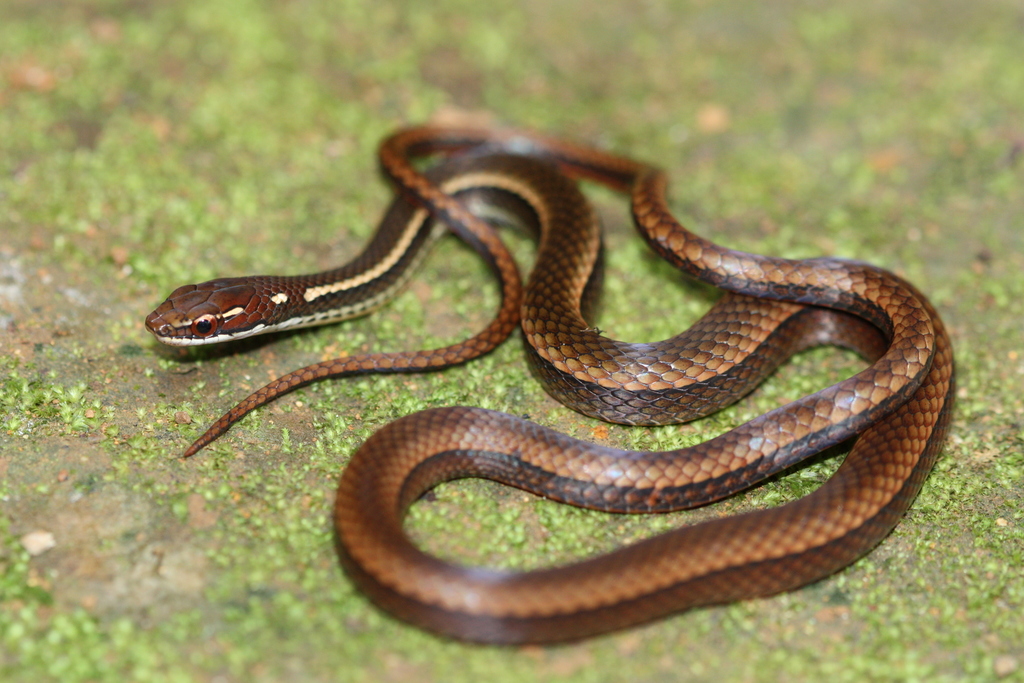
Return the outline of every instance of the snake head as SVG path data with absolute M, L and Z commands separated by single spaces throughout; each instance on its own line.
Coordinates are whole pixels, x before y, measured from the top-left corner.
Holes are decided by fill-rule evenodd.
M 163 303 L 147 316 L 145 323 L 148 330 L 160 341 L 169 345 L 186 346 L 216 343 L 258 334 L 265 326 L 256 289 L 250 284 L 248 278 L 224 278 L 195 285 L 188 285 L 177 288 Z

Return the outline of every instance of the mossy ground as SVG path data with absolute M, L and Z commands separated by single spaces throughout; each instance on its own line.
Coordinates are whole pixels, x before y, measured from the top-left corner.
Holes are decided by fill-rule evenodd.
M 1024 331 L 1024 12 L 1016 2 L 665 2 L 365 2 L 46 2 L 0 2 L 0 397 L 0 674 L 5 680 L 704 681 L 1024 680 L 1024 516 L 1022 512 Z M 483 324 L 497 296 L 482 265 L 456 243 L 441 244 L 409 291 L 375 317 L 223 349 L 181 353 L 157 345 L 142 328 L 142 318 L 176 285 L 228 274 L 317 270 L 345 261 L 367 239 L 390 194 L 375 172 L 374 146 L 390 129 L 457 109 L 602 145 L 664 166 L 673 177 L 673 205 L 697 230 L 733 247 L 786 256 L 834 255 L 871 261 L 906 275 L 931 296 L 953 331 L 959 365 L 959 401 L 948 447 L 912 510 L 882 546 L 839 575 L 788 595 L 685 614 L 625 633 L 555 648 L 495 649 L 450 643 L 395 622 L 355 592 L 338 567 L 328 518 L 337 479 L 351 451 L 380 425 L 426 406 L 468 404 L 521 413 L 575 435 L 621 445 L 665 448 L 697 440 L 850 373 L 857 360 L 823 349 L 796 358 L 751 399 L 698 426 L 632 430 L 595 424 L 554 404 L 530 379 L 515 341 L 480 362 L 434 375 L 353 379 L 310 387 L 256 413 L 202 455 L 183 463 L 176 456 L 207 423 L 265 380 L 340 352 L 413 348 L 458 338 Z M 482 482 L 453 483 L 413 510 L 412 530 L 434 552 L 466 560 L 527 567 L 589 554 L 706 515 L 770 505 L 807 493 L 836 466 L 827 459 L 711 510 L 657 518 L 609 517 L 565 508 Z M 715 297 L 647 254 L 629 227 L 622 198 L 592 193 L 606 218 L 610 254 L 601 326 L 622 339 L 666 337 L 700 314 Z M 57 546 L 32 558 L 20 540 L 32 531 L 52 532 Z

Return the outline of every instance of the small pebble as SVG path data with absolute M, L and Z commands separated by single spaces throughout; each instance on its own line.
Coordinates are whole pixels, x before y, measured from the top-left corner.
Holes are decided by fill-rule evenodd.
M 128 261 L 130 255 L 129 250 L 122 246 L 116 246 L 111 248 L 110 253 L 111 258 L 116 266 L 124 266 Z
M 51 532 L 45 531 L 33 531 L 22 536 L 20 539 L 21 544 L 32 557 L 40 555 L 56 546 L 56 541 L 54 536 Z
M 995 658 L 993 665 L 994 672 L 997 677 L 1002 678 L 1010 675 L 1017 671 L 1019 664 L 1015 657 L 1008 655 L 1002 655 Z

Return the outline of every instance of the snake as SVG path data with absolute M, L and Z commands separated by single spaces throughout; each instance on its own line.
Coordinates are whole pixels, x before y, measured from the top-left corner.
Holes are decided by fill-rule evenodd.
M 371 435 L 350 459 L 339 481 L 333 516 L 338 553 L 348 577 L 378 606 L 410 624 L 456 639 L 505 644 L 571 641 L 638 625 L 689 609 L 778 594 L 824 578 L 860 559 L 888 535 L 909 508 L 932 469 L 949 429 L 955 390 L 953 351 L 948 332 L 928 298 L 901 277 L 870 264 L 834 258 L 788 259 L 730 250 L 690 231 L 674 217 L 667 202 L 667 175 L 656 167 L 599 149 L 524 130 L 426 125 L 399 130 L 382 141 L 378 160 L 397 191 L 372 241 L 356 259 L 338 269 L 312 275 L 229 277 L 176 289 L 145 321 L 158 340 L 182 347 L 347 319 L 381 306 L 399 291 L 434 240 L 452 231 L 483 257 L 500 282 L 501 304 L 486 328 L 464 341 L 428 351 L 354 354 L 296 370 L 254 392 L 213 424 L 184 454 L 191 456 L 223 434 L 244 415 L 295 388 L 326 378 L 365 373 L 430 371 L 466 362 L 496 348 L 519 326 L 531 371 L 554 398 L 590 417 L 633 425 L 665 425 L 708 415 L 744 396 L 795 352 L 824 343 L 851 348 L 868 364 L 845 380 L 756 417 L 704 443 L 670 451 L 631 451 L 581 441 L 521 417 L 474 407 L 438 407 L 399 418 Z M 854 442 L 836 472 L 813 493 L 785 504 L 689 525 L 577 562 L 523 572 L 452 564 L 420 550 L 403 530 L 403 517 L 416 501 L 441 482 L 466 477 L 486 478 L 570 505 L 621 513 L 663 512 L 705 505 L 757 484 L 830 447 Z M 588 323 L 601 277 L 602 243 L 598 216 L 578 185 L 592 181 L 629 196 L 634 224 L 651 249 L 685 273 L 725 292 L 690 330 L 658 343 L 613 341 Z M 537 256 L 526 283 L 494 225 L 524 225 L 538 234 Z

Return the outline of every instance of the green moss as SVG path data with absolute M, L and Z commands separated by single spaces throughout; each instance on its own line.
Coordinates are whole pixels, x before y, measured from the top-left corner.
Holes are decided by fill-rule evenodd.
M 884 0 L 856 4 L 497 2 L 373 3 L 360 0 L 275 4 L 227 1 L 164 4 L 8 2 L 0 26 L 0 412 L 0 678 L 18 680 L 716 680 L 1024 680 L 1022 488 L 1024 228 L 1021 224 L 1024 91 L 1018 9 L 1006 3 L 912 5 Z M 905 274 L 933 298 L 952 330 L 959 364 L 959 401 L 949 445 L 913 508 L 891 537 L 851 569 L 787 596 L 688 613 L 651 626 L 572 646 L 507 651 L 448 643 L 391 620 L 354 591 L 337 564 L 330 523 L 334 487 L 350 453 L 379 426 L 422 408 L 466 403 L 523 415 L 581 438 L 593 438 L 593 423 L 553 404 L 527 374 L 517 340 L 474 364 L 426 376 L 359 378 L 310 386 L 251 415 L 198 457 L 180 462 L 178 454 L 211 420 L 271 378 L 331 355 L 444 344 L 484 325 L 497 297 L 484 265 L 458 244 L 441 243 L 410 290 L 373 317 L 228 349 L 181 353 L 157 346 L 141 328 L 142 317 L 173 287 L 223 274 L 316 271 L 344 261 L 363 245 L 390 196 L 375 172 L 374 148 L 387 131 L 453 106 L 491 112 L 500 121 L 583 139 L 657 163 L 671 172 L 673 205 L 689 225 L 728 246 L 792 257 L 828 254 L 871 261 Z M 718 508 L 658 517 L 603 515 L 567 508 L 484 482 L 449 483 L 413 509 L 409 529 L 431 550 L 460 561 L 525 568 L 577 558 L 720 512 Z M 608 274 L 599 325 L 621 339 L 667 338 L 700 315 L 717 296 L 651 256 L 630 230 L 623 199 L 595 190 L 608 230 Z M 844 353 L 820 349 L 797 358 L 750 398 L 697 426 L 609 430 L 608 443 L 634 448 L 674 448 L 700 440 L 855 371 L 860 362 Z M 812 491 L 837 466 L 824 458 L 723 505 L 727 513 L 777 504 Z M 30 558 L 18 539 L 37 528 L 55 533 L 57 548 Z M 516 254 L 530 254 L 529 242 L 514 236 Z

